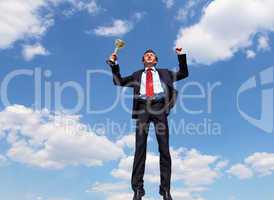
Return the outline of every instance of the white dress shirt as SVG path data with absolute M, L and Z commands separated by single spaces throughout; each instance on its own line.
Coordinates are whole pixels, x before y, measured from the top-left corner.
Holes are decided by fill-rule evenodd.
M 164 92 L 164 90 L 161 83 L 158 71 L 154 68 L 156 67 L 152 67 L 153 86 L 153 88 L 154 94 L 158 94 Z M 140 95 L 146 95 L 146 76 L 148 67 L 146 67 L 144 72 L 142 73 L 141 80 L 140 91 Z
M 153 89 L 154 95 L 164 93 L 164 90 L 162 84 L 160 80 L 159 74 L 155 67 L 153 65 L 152 70 L 153 87 Z M 146 73 L 148 68 L 147 66 L 141 76 L 140 94 L 140 96 L 146 96 Z M 116 59 L 114 63 L 115 63 L 117 66 L 118 62 Z

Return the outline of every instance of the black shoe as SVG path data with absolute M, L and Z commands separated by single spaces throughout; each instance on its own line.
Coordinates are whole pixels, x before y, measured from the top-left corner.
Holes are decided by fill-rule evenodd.
M 134 193 L 133 200 L 142 200 L 142 196 L 146 195 L 145 194 L 145 192 L 141 190 L 136 190 Z
M 172 199 L 171 195 L 169 191 L 166 191 L 162 193 L 163 199 L 164 200 L 172 200 Z

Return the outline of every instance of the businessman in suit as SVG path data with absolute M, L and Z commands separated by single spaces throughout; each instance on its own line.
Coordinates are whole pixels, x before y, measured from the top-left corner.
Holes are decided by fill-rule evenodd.
M 147 139 L 150 122 L 153 122 L 155 129 L 160 155 L 160 182 L 159 193 L 163 196 L 163 200 L 172 200 L 170 191 L 171 169 L 171 158 L 169 148 L 169 139 L 168 116 L 175 103 L 178 91 L 173 86 L 174 82 L 188 77 L 188 70 L 186 58 L 186 54 L 182 54 L 182 48 L 176 48 L 176 51 L 179 63 L 179 68 L 176 72 L 165 68 L 160 68 L 156 67 L 158 60 L 156 53 L 151 49 L 146 50 L 142 58 L 144 68 L 137 71 L 128 76 L 122 77 L 120 71 L 117 56 L 114 52 L 107 61 L 112 71 L 114 84 L 120 86 L 133 88 L 133 101 L 132 118 L 136 120 L 136 136 L 135 151 L 131 181 L 131 185 L 134 192 L 133 200 L 141 200 L 145 193 L 143 175 L 144 177 L 147 143 Z

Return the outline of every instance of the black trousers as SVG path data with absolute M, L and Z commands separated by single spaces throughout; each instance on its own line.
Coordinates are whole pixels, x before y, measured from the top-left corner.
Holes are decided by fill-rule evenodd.
M 143 176 L 144 178 L 146 156 L 147 144 L 147 139 L 149 128 L 150 122 L 153 122 L 155 129 L 158 145 L 160 156 L 159 165 L 160 163 L 160 182 L 159 193 L 162 195 L 164 191 L 170 191 L 171 169 L 171 158 L 169 148 L 169 132 L 167 116 L 163 110 L 164 102 L 162 101 L 154 103 L 140 103 L 140 109 L 141 113 L 139 113 L 136 123 L 136 136 L 135 151 L 131 183 L 133 191 L 135 191 L 138 189 L 145 193 L 144 188 L 144 183 Z

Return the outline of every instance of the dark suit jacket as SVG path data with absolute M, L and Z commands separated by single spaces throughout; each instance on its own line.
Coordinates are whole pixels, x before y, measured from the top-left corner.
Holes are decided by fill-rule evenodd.
M 175 72 L 165 68 L 160 68 L 156 67 L 157 72 L 158 71 L 160 79 L 161 82 L 164 87 L 165 97 L 166 95 L 165 107 L 165 111 L 167 115 L 168 115 L 171 109 L 175 104 L 177 98 L 177 94 L 178 92 L 173 86 L 173 82 L 184 79 L 188 76 L 188 69 L 187 65 L 186 54 L 181 54 L 183 55 L 178 55 L 179 67 L 178 71 Z M 133 105 L 132 114 L 132 118 L 136 118 L 138 117 L 139 105 L 138 96 L 140 91 L 140 87 L 142 72 L 146 69 L 142 69 L 137 71 L 128 76 L 122 77 L 120 73 L 120 68 L 118 64 L 117 65 L 112 62 L 108 62 L 111 68 L 113 76 L 113 82 L 114 84 L 119 86 L 130 87 L 134 89 Z

